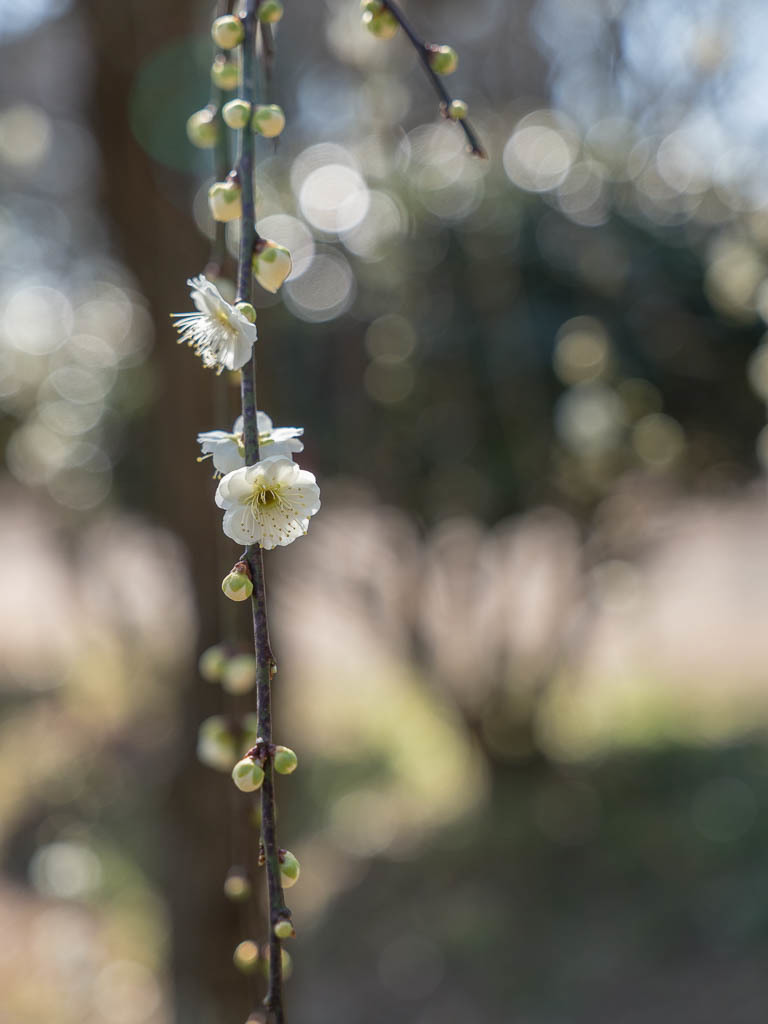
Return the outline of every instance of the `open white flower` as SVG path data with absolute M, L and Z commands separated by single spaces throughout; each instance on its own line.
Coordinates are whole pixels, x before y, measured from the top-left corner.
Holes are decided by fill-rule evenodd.
M 309 520 L 320 508 L 319 490 L 314 475 L 302 469 L 288 458 L 279 456 L 265 458 L 254 465 L 237 469 L 224 476 L 219 483 L 215 498 L 217 506 L 225 510 L 223 529 L 225 534 L 238 543 L 245 545 L 256 543 L 267 550 L 288 544 L 307 533 Z
M 217 430 L 199 433 L 197 439 L 201 446 L 202 455 L 198 461 L 211 457 L 216 471 L 223 475 L 245 466 L 245 449 L 243 435 L 243 419 L 240 415 L 233 425 L 231 432 Z M 260 453 L 265 457 L 282 456 L 291 459 L 293 453 L 298 453 L 304 450 L 303 443 L 297 439 L 304 433 L 303 428 L 290 427 L 274 428 L 271 418 L 260 410 L 257 414 Z
M 176 328 L 180 335 L 179 341 L 192 345 L 206 367 L 214 368 L 218 374 L 224 369 L 233 370 L 240 369 L 250 358 L 253 345 L 257 337 L 256 327 L 246 319 L 240 311 L 226 302 L 220 294 L 215 285 L 201 275 L 187 281 L 197 313 L 170 314 L 176 319 Z

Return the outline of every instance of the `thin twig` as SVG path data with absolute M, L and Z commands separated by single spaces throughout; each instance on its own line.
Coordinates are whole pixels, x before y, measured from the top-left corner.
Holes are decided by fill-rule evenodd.
M 401 27 L 416 51 L 419 58 L 440 100 L 440 109 L 444 117 L 448 118 L 448 112 L 453 99 L 446 89 L 440 77 L 433 70 L 429 61 L 429 48 L 426 42 L 418 36 L 408 22 L 397 4 L 392 0 L 382 0 L 383 7 L 390 11 Z M 457 119 L 467 139 L 471 153 L 481 158 L 486 158 L 487 154 L 468 120 L 464 118 Z
M 274 923 L 285 911 L 278 854 L 274 792 L 274 774 L 272 756 L 269 752 L 263 765 L 265 774 L 261 790 L 261 832 L 265 855 L 269 909 L 269 982 L 265 1004 L 275 1024 L 284 1024 L 281 942 L 274 933 Z M 269 636 L 262 551 L 260 545 L 248 545 L 245 556 L 253 581 L 252 607 L 257 674 L 256 690 L 259 737 L 268 748 L 272 742 L 271 682 L 274 665 Z M 238 301 L 250 302 L 252 297 L 252 256 L 256 239 L 253 179 L 254 145 L 253 133 L 247 128 L 241 131 L 237 170 L 242 193 L 242 212 L 237 297 Z M 256 362 L 254 353 L 242 370 L 241 393 L 246 464 L 252 465 L 259 461 L 256 390 Z M 242 47 L 242 98 L 254 105 L 256 96 L 255 49 L 259 0 L 248 0 L 243 20 L 245 35 Z
M 262 44 L 262 63 L 264 74 L 264 95 L 265 103 L 269 104 L 273 101 L 272 92 L 272 87 L 274 68 L 275 53 L 274 40 L 274 35 L 271 23 L 260 21 L 259 26 Z

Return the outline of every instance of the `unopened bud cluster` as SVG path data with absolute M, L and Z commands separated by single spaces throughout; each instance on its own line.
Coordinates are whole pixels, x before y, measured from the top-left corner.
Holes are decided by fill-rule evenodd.
M 285 775 L 293 773 L 298 765 L 298 758 L 294 751 L 287 747 L 278 745 L 269 745 L 258 739 L 253 746 L 235 765 L 232 771 L 232 777 L 237 788 L 244 792 L 254 792 L 260 788 L 264 779 L 264 765 L 270 756 L 276 772 Z

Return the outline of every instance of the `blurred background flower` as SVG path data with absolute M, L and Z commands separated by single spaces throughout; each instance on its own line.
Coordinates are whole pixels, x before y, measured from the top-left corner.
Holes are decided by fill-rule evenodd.
M 277 660 L 277 740 L 299 751 L 299 772 L 280 783 L 281 837 L 302 861 L 301 881 L 289 893 L 298 929 L 288 1000 L 296 1021 L 571 1024 L 597 1020 L 762 1024 L 768 907 L 765 897 L 768 559 L 764 473 L 768 463 L 768 219 L 763 91 L 768 16 L 756 0 L 584 0 L 580 3 L 426 0 L 408 10 L 428 39 L 457 46 L 462 63 L 449 84 L 467 102 L 490 159 L 468 159 L 459 127 L 438 119 L 433 95 L 403 38 L 382 42 L 363 30 L 355 0 L 288 7 L 279 29 L 275 95 L 288 120 L 278 145 L 262 143 L 257 171 L 261 233 L 291 250 L 294 268 L 279 296 L 258 289 L 260 404 L 278 422 L 305 425 L 301 465 L 319 476 L 325 505 L 301 545 L 267 556 Z M 208 5 L 50 0 L 0 3 L 0 498 L 0 980 L 3 1023 L 214 1024 L 245 1019 L 248 989 L 230 964 L 242 928 L 220 891 L 232 858 L 229 782 L 194 761 L 199 722 L 228 709 L 193 669 L 196 653 L 232 632 L 245 643 L 248 627 L 218 588 L 238 551 L 221 536 L 210 471 L 196 465 L 198 432 L 229 428 L 237 413 L 237 392 L 176 345 L 168 312 L 187 307 L 185 280 L 203 271 L 215 227 L 209 213 L 210 155 L 187 144 L 185 119 L 208 101 Z M 228 254 L 236 252 L 237 224 L 228 224 Z

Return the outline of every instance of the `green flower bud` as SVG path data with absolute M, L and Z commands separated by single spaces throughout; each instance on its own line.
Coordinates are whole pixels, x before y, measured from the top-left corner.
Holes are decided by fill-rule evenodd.
M 237 751 L 235 738 L 230 731 L 226 720 L 220 716 L 211 716 L 203 721 L 199 727 L 197 745 L 197 758 L 203 764 L 218 771 L 229 772 L 237 760 Z
M 252 121 L 252 129 L 267 138 L 272 138 L 280 135 L 286 125 L 285 116 L 282 108 L 277 105 L 257 105 L 254 110 Z
M 251 578 L 250 571 L 246 562 L 238 562 L 222 582 L 222 591 L 228 598 L 234 601 L 243 601 L 248 599 L 251 595 L 253 591 L 253 584 Z
M 240 187 L 232 178 L 222 182 L 216 182 L 210 186 L 208 194 L 209 207 L 214 220 L 222 222 L 228 222 L 242 217 L 242 192 Z
M 239 302 L 235 304 L 235 308 L 251 323 L 255 323 L 257 315 L 256 311 L 252 304 L 245 302 Z
M 282 887 L 286 889 L 292 887 L 298 880 L 300 872 L 300 866 L 298 860 L 288 849 L 279 854 L 280 871 Z
M 233 961 L 236 967 L 242 972 L 247 974 L 252 972 L 257 968 L 259 961 L 259 949 L 257 944 L 251 940 L 244 940 L 238 944 L 234 951 L 233 957 Z
M 273 761 L 275 769 L 278 773 L 288 775 L 295 771 L 298 765 L 298 758 L 294 751 L 287 747 L 277 745 L 275 751 Z
M 447 75 L 455 72 L 458 66 L 458 55 L 452 47 L 445 45 L 440 45 L 428 44 L 427 48 L 428 52 L 428 61 L 431 68 L 436 74 Z
M 211 81 L 215 86 L 224 91 L 230 91 L 236 88 L 238 84 L 238 69 L 235 63 L 229 61 L 221 56 L 217 56 L 214 61 L 211 68 Z
M 258 16 L 260 21 L 267 23 L 276 23 L 282 19 L 284 11 L 282 3 L 278 0 L 263 0 L 258 9 Z
M 225 104 L 222 109 L 222 117 L 227 126 L 235 130 L 244 128 L 248 125 L 251 114 L 251 104 L 245 100 L 241 99 L 233 99 Z
M 198 148 L 205 149 L 213 148 L 216 144 L 219 132 L 219 126 L 216 120 L 214 111 L 209 108 L 204 108 L 193 113 L 188 119 L 186 125 L 186 130 L 189 141 Z
M 270 240 L 262 240 L 253 255 L 252 266 L 253 273 L 260 285 L 271 293 L 276 293 L 292 270 L 292 263 L 290 253 L 286 248 Z
M 382 0 L 361 0 L 360 6 L 363 13 L 369 12 L 373 15 L 380 13 L 383 9 L 384 5 Z
M 295 937 L 295 930 L 293 925 L 290 920 L 284 918 L 275 923 L 273 930 L 276 937 L 282 940 Z
M 200 656 L 198 663 L 198 669 L 201 677 L 206 681 L 212 683 L 219 683 L 221 680 L 222 673 L 227 661 L 227 652 L 225 647 L 219 644 L 207 648 Z
M 264 772 L 260 764 L 249 757 L 244 757 L 236 764 L 232 770 L 232 778 L 237 788 L 246 793 L 256 791 L 261 787 L 264 777 Z
M 243 868 L 239 867 L 232 867 L 227 875 L 224 884 L 224 892 L 226 897 L 233 902 L 241 902 L 248 899 L 252 891 L 252 887 L 249 879 Z
M 384 8 L 377 12 L 369 10 L 365 10 L 362 17 L 363 24 L 376 38 L 383 39 L 391 39 L 397 32 L 399 24 L 396 18 L 389 9 Z
M 227 15 L 216 18 L 211 27 L 211 35 L 214 42 L 222 49 L 228 50 L 234 48 L 242 42 L 244 37 L 244 27 L 239 18 L 233 15 Z
M 462 120 L 467 117 L 468 111 L 468 106 L 466 102 L 462 100 L 456 99 L 451 102 L 448 108 L 448 117 L 455 120 Z
M 242 695 L 251 691 L 256 683 L 257 668 L 255 655 L 250 654 L 240 654 L 230 659 L 224 668 L 221 680 L 223 689 L 228 693 L 234 695 Z

